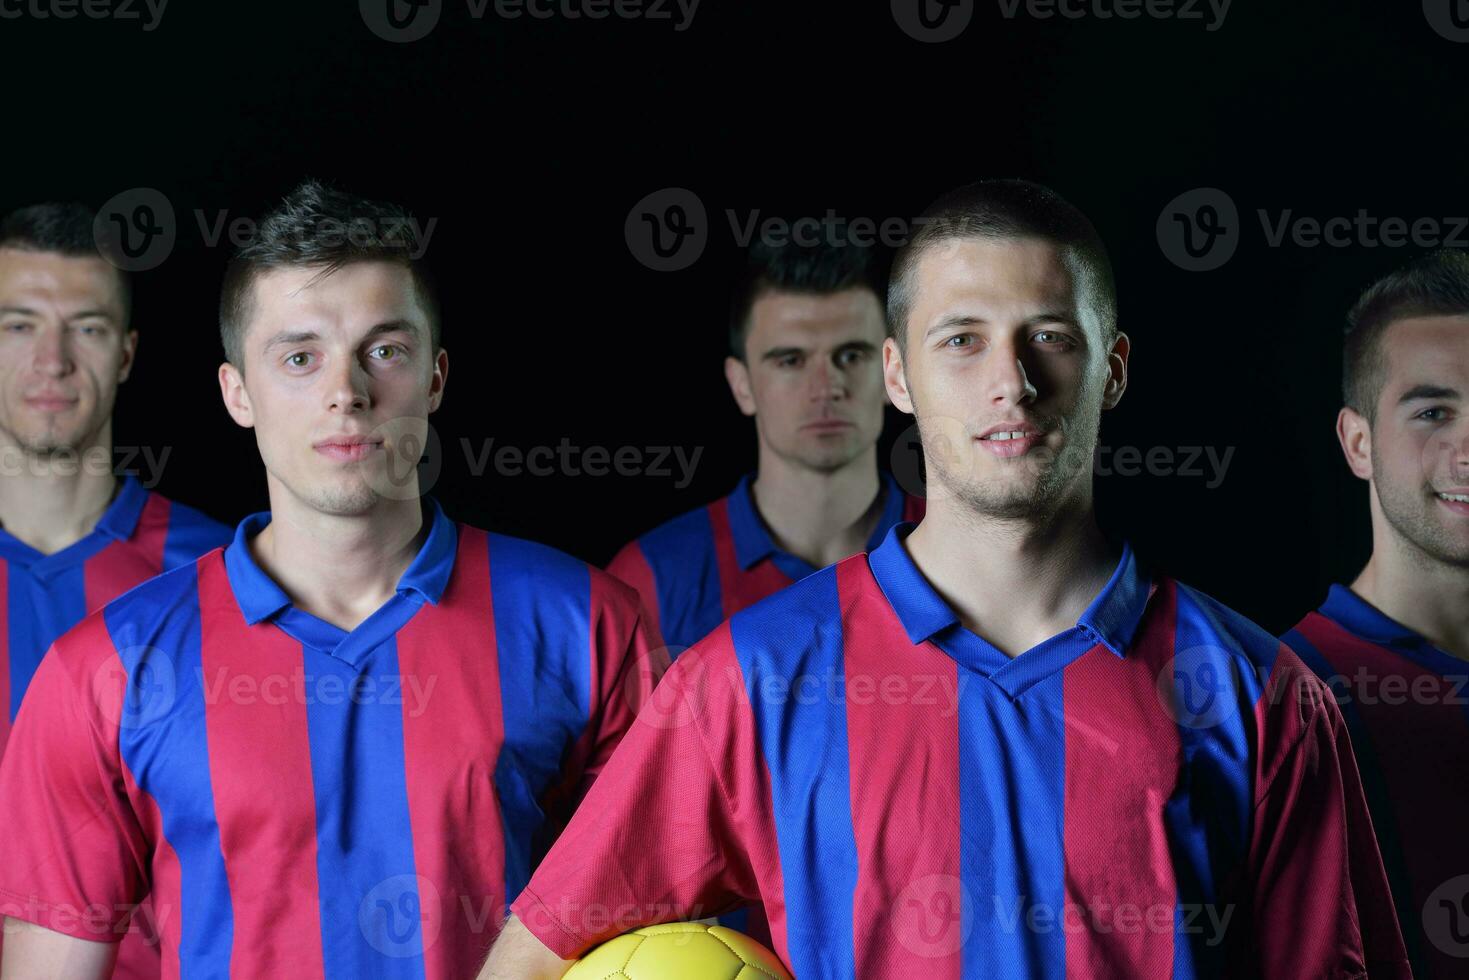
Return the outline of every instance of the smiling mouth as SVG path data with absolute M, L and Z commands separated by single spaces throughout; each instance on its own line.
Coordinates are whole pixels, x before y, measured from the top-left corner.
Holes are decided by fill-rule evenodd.
M 1469 504 L 1469 494 L 1454 494 L 1439 492 L 1435 494 L 1441 499 L 1450 502 L 1464 504 Z

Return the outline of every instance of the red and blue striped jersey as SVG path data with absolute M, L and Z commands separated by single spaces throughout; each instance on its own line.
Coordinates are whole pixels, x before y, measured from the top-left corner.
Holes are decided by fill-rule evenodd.
M 757 899 L 768 913 L 776 952 L 802 980 L 844 977 L 1248 977 L 1287 980 L 1409 975 L 1342 720 L 1321 683 L 1283 644 L 1184 584 L 1143 575 L 1130 549 L 1076 625 L 1012 659 L 963 626 L 907 555 L 902 524 L 871 554 L 849 558 L 736 615 L 675 662 L 587 801 L 512 908 L 545 945 L 565 958 L 634 925 L 702 916 Z
M 728 496 L 676 517 L 624 546 L 606 569 L 637 590 L 643 601 L 644 619 L 669 650 L 672 659 L 705 636 L 730 616 L 816 571 L 808 562 L 779 548 L 758 513 L 750 488 L 752 477 L 746 475 Z M 905 495 L 891 475 L 882 474 L 883 511 L 867 547 L 876 548 L 895 523 L 920 521 L 924 512 L 924 499 Z
M 0 719 L 0 755 L 4 751 L 9 732 L 28 685 L 42 657 L 54 640 L 103 604 L 157 574 L 193 560 L 230 540 L 231 529 L 197 511 L 145 489 L 135 477 L 125 477 L 109 506 L 90 533 L 61 551 L 46 556 L 0 528 L 0 703 L 7 707 Z
M 246 519 L 227 548 L 150 581 L 115 600 L 57 641 L 36 674 L 0 771 L 0 806 L 13 855 L 0 872 L 0 911 L 77 937 L 104 940 L 120 909 L 151 891 L 160 926 L 164 976 L 450 978 L 472 976 L 503 921 L 506 900 L 516 895 L 573 804 L 601 768 L 655 683 L 632 591 L 606 574 L 547 547 L 454 524 L 427 500 L 425 541 L 389 601 L 349 633 L 298 608 L 252 558 L 246 542 L 270 521 L 267 513 Z
M 14 719 L 42 656 L 56 639 L 102 605 L 155 575 L 189 562 L 230 540 L 231 529 L 194 509 L 147 490 L 137 479 L 128 475 L 91 532 L 63 550 L 46 556 L 0 528 L 0 706 L 0 758 L 4 753 Z M 159 955 L 156 945 L 156 919 L 146 904 L 135 918 L 120 951 L 113 974 L 114 980 L 159 976 Z
M 1326 683 L 1346 720 L 1414 975 L 1421 980 L 1444 980 L 1469 974 L 1469 837 L 1464 826 L 1469 813 L 1469 663 L 1454 657 L 1391 618 L 1343 585 L 1332 585 L 1325 603 L 1282 638 Z

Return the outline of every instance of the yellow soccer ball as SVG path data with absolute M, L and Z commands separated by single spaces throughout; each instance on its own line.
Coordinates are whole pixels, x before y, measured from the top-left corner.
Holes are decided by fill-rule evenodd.
M 791 976 L 773 952 L 749 937 L 724 927 L 696 922 L 680 922 L 641 928 L 617 937 L 590 951 L 564 974 L 565 980 L 770 980 L 792 980 Z

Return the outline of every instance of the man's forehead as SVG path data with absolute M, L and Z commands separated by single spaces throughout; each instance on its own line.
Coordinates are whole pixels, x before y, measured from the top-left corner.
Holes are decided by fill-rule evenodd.
M 117 271 L 99 256 L 69 256 L 47 251 L 0 247 L 0 284 L 7 292 L 30 291 L 40 293 L 83 293 L 90 300 L 102 293 L 112 299 L 119 285 Z
M 758 297 L 752 306 L 750 316 L 750 338 L 763 348 L 800 340 L 814 342 L 843 343 L 849 340 L 880 340 L 883 330 L 881 305 L 874 292 L 862 286 L 833 293 L 805 293 L 778 291 L 767 292 Z
M 256 276 L 252 285 L 255 319 L 270 322 L 287 319 L 303 327 L 312 326 L 367 329 L 379 323 L 399 320 L 421 324 L 425 315 L 408 268 L 392 263 L 361 262 L 349 264 L 333 270 L 318 266 L 294 266 L 265 270 Z
M 1074 291 L 1074 279 L 1063 248 L 1049 241 L 1033 238 L 1007 239 L 967 238 L 941 241 L 927 247 L 919 254 L 915 270 L 920 304 L 928 297 L 942 299 L 958 295 L 1006 297 L 1042 296 L 1051 301 L 1071 297 Z
M 1469 315 L 1452 315 L 1405 318 L 1390 325 L 1381 339 L 1382 349 L 1388 369 L 1388 383 L 1393 388 L 1429 384 L 1463 389 L 1469 376 Z

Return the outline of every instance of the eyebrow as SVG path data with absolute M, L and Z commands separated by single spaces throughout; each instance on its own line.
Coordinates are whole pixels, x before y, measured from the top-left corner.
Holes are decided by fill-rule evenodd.
M 316 331 L 293 331 L 279 333 L 266 342 L 262 349 L 267 352 L 277 347 L 319 340 L 321 335 Z M 412 321 L 400 319 L 378 324 L 371 328 L 363 338 L 365 342 L 382 335 L 401 331 L 416 334 L 418 330 Z
M 800 347 L 776 347 L 765 351 L 761 356 L 761 360 L 775 360 L 795 354 L 806 354 L 808 349 Z M 834 354 L 849 350 L 859 350 L 867 352 L 873 352 L 877 350 L 877 346 L 868 341 L 855 340 L 842 343 L 832 350 Z
M 1412 387 L 1402 394 L 1398 400 L 1399 405 L 1410 401 L 1437 399 L 1458 400 L 1462 397 L 1456 389 L 1428 384 L 1420 384 Z

